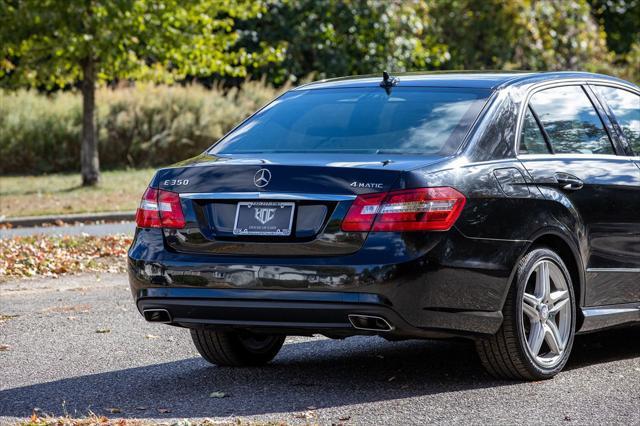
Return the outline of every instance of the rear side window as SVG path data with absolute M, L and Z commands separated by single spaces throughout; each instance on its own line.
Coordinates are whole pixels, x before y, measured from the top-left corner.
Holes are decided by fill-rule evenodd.
M 530 107 L 528 107 L 525 114 L 524 118 L 519 151 L 520 154 L 547 154 L 550 152 L 538 123 L 531 111 Z
M 555 153 L 604 154 L 614 154 L 613 147 L 601 120 L 589 98 L 581 86 L 566 86 L 547 89 L 534 94 L 530 101 L 531 106 L 537 115 L 549 138 Z
M 640 96 L 625 90 L 611 87 L 601 86 L 596 86 L 597 90 L 604 98 L 611 109 L 633 151 L 636 155 L 640 155 Z
M 248 120 L 212 147 L 210 152 L 216 155 L 254 153 L 369 153 L 448 155 L 456 151 L 490 94 L 489 90 L 416 87 L 395 87 L 389 94 L 381 87 L 295 90 L 287 93 Z

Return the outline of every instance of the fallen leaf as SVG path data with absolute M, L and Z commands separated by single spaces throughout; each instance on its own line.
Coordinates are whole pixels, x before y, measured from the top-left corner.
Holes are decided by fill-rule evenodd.
M 79 235 L 67 236 L 48 235 L 22 236 L 0 239 L 0 275 L 11 277 L 22 277 L 41 276 L 56 277 L 62 274 L 90 271 L 123 272 L 126 267 L 125 257 L 128 247 L 131 243 L 131 236 L 122 235 L 98 236 Z
M 10 315 L 0 314 L 0 324 L 1 324 L 7 321 L 18 317 L 18 315 Z
M 50 313 L 87 313 L 91 310 L 91 306 L 87 304 L 79 304 L 81 305 L 63 306 L 56 306 L 45 309 L 41 312 Z
M 96 332 L 97 333 L 103 334 L 108 333 L 112 332 L 111 331 L 111 330 L 107 328 L 102 328 L 104 329 L 97 329 Z
M 156 410 L 160 413 L 170 413 L 171 411 L 170 409 L 164 408 L 159 408 Z
M 122 412 L 120 408 L 112 407 L 108 408 L 105 409 L 105 410 L 112 414 L 117 414 Z
M 296 413 L 293 415 L 295 418 L 302 419 L 308 419 L 316 417 L 316 413 L 315 413 L 312 411 L 305 411 L 307 412 L 300 413 Z
M 216 391 L 209 394 L 210 399 L 211 398 L 224 398 L 229 396 L 227 393 L 219 391 Z
M 148 407 L 143 406 L 140 406 L 136 407 L 136 411 L 137 410 L 143 411 L 148 409 Z
M 8 351 L 10 347 L 9 345 L 0 345 L 0 351 Z
M 160 337 L 160 336 L 149 334 L 148 334 L 144 337 L 147 339 L 156 339 Z

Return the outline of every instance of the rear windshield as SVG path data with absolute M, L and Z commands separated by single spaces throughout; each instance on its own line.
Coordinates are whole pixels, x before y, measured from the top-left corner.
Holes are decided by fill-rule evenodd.
M 252 153 L 370 153 L 448 155 L 456 151 L 491 92 L 487 90 L 442 88 L 396 87 L 388 95 L 382 87 L 367 88 L 352 88 L 297 90 L 286 93 L 249 119 L 213 146 L 209 152 L 218 155 Z

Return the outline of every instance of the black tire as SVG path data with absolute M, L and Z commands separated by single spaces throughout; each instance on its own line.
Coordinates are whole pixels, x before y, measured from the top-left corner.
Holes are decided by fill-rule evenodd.
M 213 364 L 220 366 L 232 366 L 236 367 L 247 366 L 258 366 L 266 364 L 276 356 L 283 345 L 286 336 L 282 335 L 253 334 L 248 332 L 232 331 L 220 331 L 205 329 L 191 329 L 191 336 L 197 350 L 204 359 Z
M 529 380 L 540 380 L 552 378 L 564 368 L 570 354 L 573 343 L 575 332 L 576 304 L 571 277 L 562 259 L 552 250 L 543 247 L 533 249 L 526 255 L 520 261 L 503 309 L 504 320 L 502 326 L 496 334 L 476 341 L 477 352 L 483 365 L 492 376 L 502 379 Z M 562 355 L 557 356 L 556 365 L 543 365 L 532 355 L 528 345 L 525 331 L 526 321 L 523 315 L 523 306 L 522 302 L 527 285 L 531 286 L 531 274 L 534 266 L 545 260 L 554 263 L 562 273 L 566 281 L 570 307 L 566 308 L 571 312 L 570 318 L 567 322 L 568 332 Z

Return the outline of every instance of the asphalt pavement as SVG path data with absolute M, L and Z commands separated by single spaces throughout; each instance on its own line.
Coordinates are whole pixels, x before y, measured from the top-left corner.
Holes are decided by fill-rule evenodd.
M 145 322 L 134 307 L 124 274 L 93 274 L 54 279 L 0 283 L 0 424 L 11 424 L 30 415 L 35 408 L 43 414 L 83 416 L 90 412 L 115 417 L 141 418 L 164 422 L 185 418 L 208 418 L 218 421 L 280 421 L 292 424 L 399 424 L 452 423 L 611 424 L 640 425 L 640 328 L 579 336 L 567 369 L 551 381 L 527 383 L 494 380 L 484 373 L 471 343 L 450 341 L 417 341 L 389 342 L 377 337 L 359 337 L 333 341 L 322 337 L 288 339 L 280 354 L 266 367 L 238 369 L 207 365 L 194 350 L 187 330 Z

